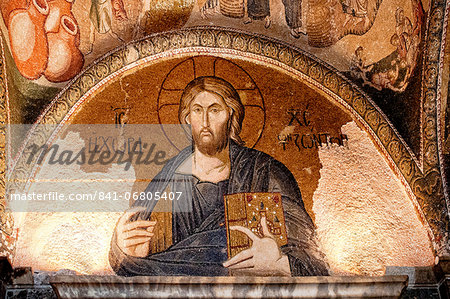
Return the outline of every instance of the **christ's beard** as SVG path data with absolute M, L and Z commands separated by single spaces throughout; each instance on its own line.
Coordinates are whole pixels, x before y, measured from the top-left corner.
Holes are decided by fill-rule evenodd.
M 218 132 L 217 136 L 213 134 L 211 130 L 207 129 L 203 129 L 198 133 L 193 134 L 194 143 L 199 151 L 205 155 L 212 156 L 220 152 L 225 149 L 228 144 L 228 137 L 229 133 L 227 127 L 228 126 L 223 126 L 221 130 Z M 201 135 L 204 132 L 209 132 L 211 137 L 211 138 L 205 140 Z

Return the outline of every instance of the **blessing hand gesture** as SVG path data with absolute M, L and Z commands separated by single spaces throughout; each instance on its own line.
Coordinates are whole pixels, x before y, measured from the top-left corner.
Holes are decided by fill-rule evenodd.
M 263 237 L 261 238 L 256 235 L 248 228 L 241 226 L 231 226 L 230 229 L 245 233 L 253 242 L 252 247 L 242 251 L 232 258 L 223 263 L 224 267 L 235 270 L 240 269 L 246 269 L 256 274 L 265 275 L 278 275 L 289 276 L 291 275 L 288 257 L 282 253 L 274 237 L 268 229 L 266 217 L 262 216 L 261 219 L 261 224 L 263 232 Z

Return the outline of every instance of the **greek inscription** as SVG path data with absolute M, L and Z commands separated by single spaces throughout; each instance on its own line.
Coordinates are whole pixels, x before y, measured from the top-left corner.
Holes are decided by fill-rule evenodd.
M 276 137 L 283 150 L 287 150 L 289 148 L 295 148 L 299 151 L 312 149 L 316 149 L 320 147 L 327 147 L 331 145 L 348 146 L 348 138 L 346 134 L 333 135 L 327 132 L 320 132 L 316 133 L 312 122 L 310 119 L 310 114 L 308 110 L 309 106 L 308 104 L 305 109 L 291 108 L 287 110 L 288 119 L 286 128 Z M 306 127 L 309 132 L 307 133 L 294 133 L 295 128 L 305 130 Z

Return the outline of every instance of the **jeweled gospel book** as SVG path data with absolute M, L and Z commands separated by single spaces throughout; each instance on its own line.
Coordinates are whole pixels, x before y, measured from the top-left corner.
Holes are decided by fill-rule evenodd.
M 234 230 L 230 230 L 230 226 L 242 226 L 250 229 L 253 233 L 259 237 L 263 237 L 263 232 L 261 218 L 265 215 L 268 228 L 280 247 L 287 244 L 287 236 L 285 222 L 281 197 L 281 193 L 239 193 L 224 196 L 225 210 L 225 222 L 227 234 L 227 242 L 228 258 L 234 257 L 238 253 L 251 247 L 251 239 L 247 237 L 244 233 Z

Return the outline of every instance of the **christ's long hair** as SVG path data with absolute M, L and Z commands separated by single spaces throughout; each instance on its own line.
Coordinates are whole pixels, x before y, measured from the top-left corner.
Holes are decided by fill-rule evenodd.
M 181 98 L 178 115 L 181 124 L 187 124 L 187 118 L 190 112 L 190 104 L 198 94 L 205 91 L 216 94 L 221 97 L 232 111 L 229 123 L 229 138 L 241 146 L 244 142 L 239 135 L 241 133 L 243 118 L 244 120 L 245 110 L 238 93 L 232 85 L 226 81 L 220 78 L 211 76 L 202 76 L 204 77 L 199 77 L 190 82 L 185 88 Z

